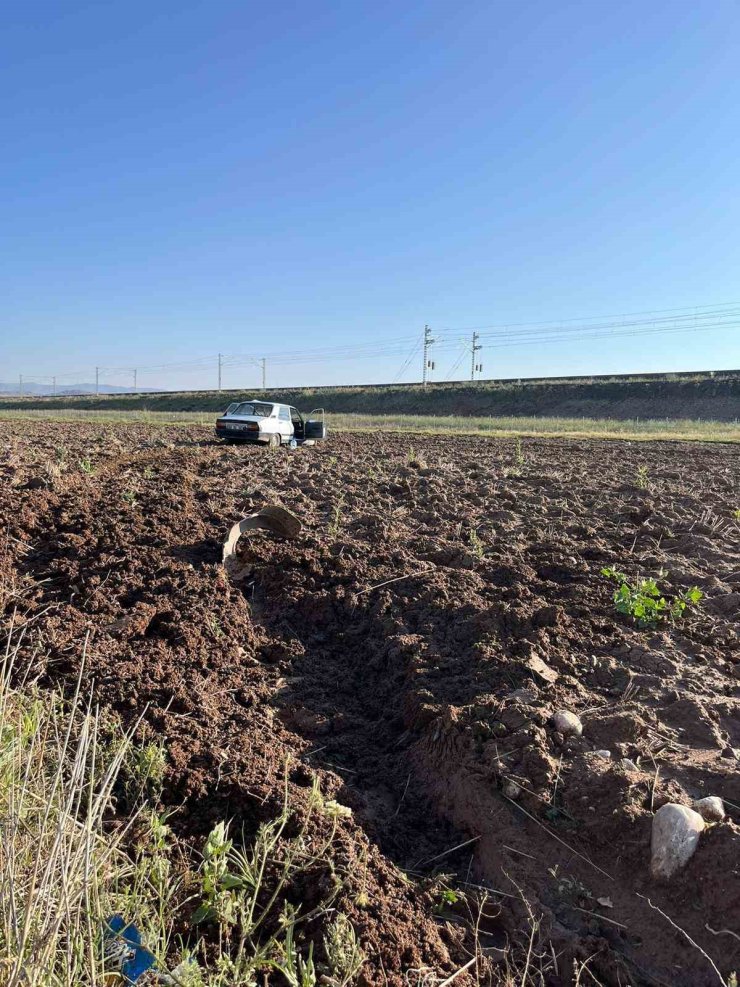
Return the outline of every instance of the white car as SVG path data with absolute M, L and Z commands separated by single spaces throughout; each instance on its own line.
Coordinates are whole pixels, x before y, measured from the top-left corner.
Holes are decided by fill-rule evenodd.
M 250 400 L 229 405 L 224 415 L 217 419 L 215 428 L 217 437 L 226 441 L 248 441 L 266 444 L 272 447 L 277 447 L 284 444 L 297 445 L 309 440 L 323 439 L 327 436 L 323 409 L 318 409 L 310 414 L 320 414 L 320 418 L 305 420 L 301 414 L 294 408 L 285 404 L 256 400 Z

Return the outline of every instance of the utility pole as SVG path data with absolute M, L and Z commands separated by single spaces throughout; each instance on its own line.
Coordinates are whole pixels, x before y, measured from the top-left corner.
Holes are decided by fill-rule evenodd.
M 482 345 L 478 343 L 479 335 L 477 332 L 473 332 L 472 336 L 471 357 L 471 381 L 475 380 L 476 371 L 480 371 L 482 365 L 476 363 L 476 352 L 482 348 Z
M 433 370 L 435 366 L 434 362 L 429 359 L 428 355 L 430 347 L 435 341 L 431 334 L 431 331 L 428 325 L 425 325 L 424 330 L 423 359 L 423 372 L 422 383 L 425 388 L 427 383 L 428 370 Z
M 261 358 L 262 378 L 262 392 L 266 391 L 266 358 Z
M 133 389 L 134 393 L 137 393 L 137 369 L 133 369 Z
M 222 387 L 222 372 L 223 356 L 220 352 L 218 355 L 218 391 L 220 394 Z
M 53 394 L 54 398 L 56 395 L 56 376 L 52 377 Z
M 96 366 L 95 369 L 95 392 L 96 396 L 99 395 L 99 370 L 100 368 Z

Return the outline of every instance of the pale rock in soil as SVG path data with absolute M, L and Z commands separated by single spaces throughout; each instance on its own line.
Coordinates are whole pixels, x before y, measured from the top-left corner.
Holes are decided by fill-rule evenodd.
M 705 827 L 704 819 L 699 813 L 685 806 L 675 803 L 666 803 L 653 816 L 651 843 L 651 872 L 653 877 L 666 879 L 671 877 L 685 865 L 693 855 L 698 844 L 699 838 Z
M 566 710 L 558 710 L 553 714 L 552 723 L 556 731 L 560 733 L 565 737 L 572 736 L 580 736 L 584 730 L 580 718 L 575 714 Z
M 508 798 L 515 801 L 521 793 L 521 788 L 515 781 L 507 780 L 503 787 L 503 794 Z
M 721 822 L 725 817 L 725 811 L 722 799 L 716 796 L 711 796 L 700 799 L 694 802 L 693 807 L 702 817 L 707 822 Z
M 620 760 L 619 764 L 623 769 L 631 771 L 638 771 L 640 770 L 637 765 L 634 761 L 630 759 L 625 757 Z

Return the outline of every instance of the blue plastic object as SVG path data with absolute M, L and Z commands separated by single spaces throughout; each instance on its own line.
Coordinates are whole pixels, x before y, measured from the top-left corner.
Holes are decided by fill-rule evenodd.
M 106 967 L 112 972 L 119 972 L 125 984 L 135 984 L 144 973 L 154 967 L 155 957 L 147 948 L 142 945 L 140 932 L 133 923 L 126 923 L 122 916 L 114 915 L 106 921 L 103 936 L 103 945 Z

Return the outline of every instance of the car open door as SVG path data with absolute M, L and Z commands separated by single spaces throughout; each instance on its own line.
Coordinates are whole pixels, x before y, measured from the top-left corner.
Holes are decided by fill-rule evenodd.
M 326 439 L 327 431 L 325 416 L 325 412 L 323 408 L 313 410 L 305 421 L 304 426 L 305 439 Z

